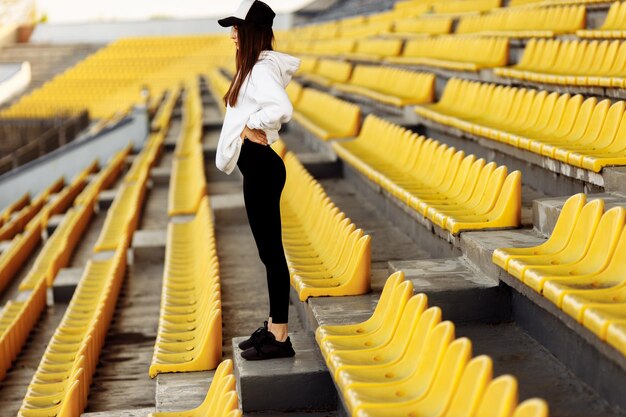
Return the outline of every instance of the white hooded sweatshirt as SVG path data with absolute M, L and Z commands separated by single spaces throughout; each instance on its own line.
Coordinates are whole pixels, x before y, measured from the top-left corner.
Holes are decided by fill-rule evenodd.
M 293 75 L 300 65 L 301 60 L 293 56 L 281 52 L 269 50 L 263 50 L 250 73 L 244 81 L 239 92 L 237 103 L 234 107 L 227 105 L 223 124 L 216 151 L 216 167 L 228 175 L 234 170 L 241 150 L 242 142 L 240 135 L 246 125 L 251 129 L 261 129 L 265 132 L 269 146 L 279 138 L 278 132 L 282 124 L 292 119 L 293 107 L 285 90 Z

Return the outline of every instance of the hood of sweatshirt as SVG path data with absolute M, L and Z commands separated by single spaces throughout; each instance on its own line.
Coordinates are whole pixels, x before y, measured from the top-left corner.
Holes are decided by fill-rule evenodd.
M 266 62 L 274 66 L 280 75 L 284 87 L 286 87 L 292 78 L 297 69 L 299 68 L 301 61 L 300 59 L 288 54 L 282 52 L 270 50 L 262 50 L 259 56 L 259 62 Z

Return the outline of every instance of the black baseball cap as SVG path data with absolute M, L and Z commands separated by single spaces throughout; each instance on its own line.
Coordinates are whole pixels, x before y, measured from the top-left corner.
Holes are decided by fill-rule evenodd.
M 226 27 L 241 24 L 247 22 L 252 22 L 260 25 L 272 27 L 275 12 L 265 3 L 259 0 L 243 0 L 234 15 L 218 20 L 218 22 L 221 26 Z

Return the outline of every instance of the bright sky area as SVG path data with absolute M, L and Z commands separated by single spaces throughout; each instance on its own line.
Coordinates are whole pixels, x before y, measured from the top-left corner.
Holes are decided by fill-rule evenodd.
M 154 18 L 191 18 L 225 16 L 235 11 L 239 4 L 239 0 L 107 0 L 103 1 L 81 0 L 37 0 L 38 12 L 47 14 L 49 22 L 54 23 L 123 20 L 142 20 Z M 294 11 L 311 2 L 313 0 L 264 0 L 277 13 L 286 13 Z

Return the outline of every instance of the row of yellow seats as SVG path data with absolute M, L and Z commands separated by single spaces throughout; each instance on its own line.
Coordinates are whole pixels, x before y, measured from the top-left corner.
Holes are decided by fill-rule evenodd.
M 364 322 L 346 325 L 320 325 L 316 331 L 316 338 L 330 372 L 351 415 L 357 417 L 403 417 L 418 416 L 467 417 L 548 417 L 548 406 L 542 399 L 530 399 L 519 405 L 517 379 L 509 374 L 493 378 L 493 362 L 489 356 L 483 355 L 472 358 L 472 342 L 467 338 L 455 338 L 455 327 L 451 321 L 442 321 L 442 313 L 439 307 L 429 307 L 426 294 L 413 294 L 412 281 L 405 281 L 403 271 L 392 274 L 387 280 L 378 303 L 371 317 Z
M 149 414 L 148 417 L 242 417 L 242 412 L 238 408 L 238 398 L 236 388 L 236 380 L 233 371 L 233 363 L 231 359 L 227 359 L 219 364 L 213 377 L 208 391 L 202 403 L 197 407 L 191 410 L 168 412 L 157 412 Z
M 310 88 L 305 88 L 302 92 L 301 96 L 297 103 L 294 103 L 294 110 L 292 118 L 313 134 L 323 140 L 327 140 L 335 138 L 344 138 L 356 136 L 359 130 L 361 121 L 361 110 L 358 105 L 339 99 L 330 94 L 326 93 Z M 320 109 L 324 109 L 323 113 Z
M 442 97 L 437 104 L 416 106 L 415 110 L 419 115 L 473 134 L 485 137 L 561 161 L 568 164 L 599 173 L 605 165 L 626 165 L 626 102 L 620 101 L 612 104 L 609 100 L 585 99 L 580 95 L 559 94 L 542 91 L 451 79 L 446 86 Z
M 6 240 L 10 240 L 19 233 L 23 231 L 28 224 L 42 209 L 50 197 L 63 189 L 65 181 L 63 177 L 56 180 L 26 205 L 12 215 L 12 217 L 6 221 L 0 229 L 0 241 Z
M 528 248 L 512 248 L 496 249 L 492 261 L 545 297 L 626 356 L 626 280 L 623 273 L 626 267 L 626 209 L 618 206 L 604 212 L 604 200 L 597 199 L 587 202 L 585 194 L 578 194 L 571 197 L 565 202 L 552 233 L 548 240 L 537 246 Z
M 172 216 L 184 214 L 191 214 L 196 212 L 202 198 L 207 193 L 202 142 L 202 105 L 199 91 L 197 85 L 187 90 L 183 107 L 183 119 L 180 134 L 177 140 L 175 155 L 172 165 L 168 201 L 168 215 Z
M 97 197 L 101 191 L 110 188 L 120 175 L 124 166 L 126 160 L 132 149 L 132 145 L 128 145 L 128 146 L 116 153 L 107 163 L 106 167 L 99 172 L 89 183 L 81 193 L 76 198 L 74 202 L 74 206 L 88 205 L 93 205 L 96 201 Z
M 335 83 L 332 87 L 341 91 L 359 94 L 384 103 L 399 107 L 424 103 L 429 103 L 433 101 L 435 88 L 435 74 L 422 73 L 382 66 L 376 66 L 356 65 L 354 69 L 352 75 L 347 83 Z
M 615 88 L 626 88 L 626 42 L 621 41 L 555 40 L 537 40 L 533 39 L 527 45 L 521 60 L 517 65 L 509 68 L 494 68 L 494 73 L 499 76 L 520 79 L 537 82 L 564 85 L 595 86 Z
M 88 108 L 93 117 L 106 117 L 118 110 L 138 101 L 138 93 L 142 85 L 148 85 L 154 94 L 161 94 L 165 89 L 173 87 L 186 78 L 206 70 L 210 65 L 210 59 L 216 52 L 211 47 L 211 42 L 205 45 L 192 48 L 171 48 L 167 49 L 155 48 L 151 51 L 142 51 L 149 56 L 141 57 L 131 51 L 126 51 L 126 55 L 119 55 L 115 52 L 109 52 L 116 48 L 113 44 L 106 47 L 104 51 L 91 55 L 74 67 L 19 100 L 9 108 L 2 111 L 2 115 L 9 116 L 31 117 L 39 115 L 48 115 L 64 111 L 78 111 L 84 107 Z M 103 65 L 111 68 L 103 70 Z M 132 68 L 128 70 L 129 66 L 133 61 Z
M 314 72 L 308 72 L 302 71 L 298 73 L 306 79 L 312 81 L 323 86 L 328 87 L 335 83 L 346 83 L 351 77 L 353 66 L 350 62 L 336 59 L 321 59 L 317 61 Z
M 92 172 L 94 165 L 92 164 L 77 176 L 68 187 L 63 188 L 52 201 L 48 201 L 53 193 L 63 186 L 63 178 L 56 181 L 39 195 L 35 200 L 21 210 L 7 223 L 0 230 L 3 240 L 11 240 L 10 246 L 0 254 L 0 292 L 4 289 L 12 280 L 40 241 L 42 232 L 45 228 L 50 216 L 64 212 L 73 201 L 76 195 L 85 185 L 88 174 Z
M 440 35 L 449 34 L 452 30 L 453 18 L 437 16 L 439 17 L 417 16 L 419 17 L 403 18 L 395 21 L 391 32 L 384 35 L 387 37 L 394 37 L 409 38 L 417 36 Z
M 214 369 L 222 358 L 222 323 L 219 266 L 215 242 L 214 229 L 208 196 L 204 196 L 194 219 L 186 223 L 170 222 L 168 226 L 166 252 L 158 333 L 151 365 L 149 371 L 150 377 L 155 377 L 158 373 L 198 371 Z
M 195 151 L 183 158 L 175 158 L 172 163 L 168 201 L 168 215 L 171 216 L 196 213 L 201 200 L 207 192 L 203 152 L 201 144 L 197 144 Z
M 509 54 L 509 40 L 505 38 L 478 37 L 458 35 L 451 35 L 432 38 L 407 40 L 402 56 L 397 57 L 391 57 L 384 59 L 385 63 L 395 64 L 432 66 L 463 71 L 478 71 L 484 68 L 507 66 Z
M 131 235 L 137 227 L 146 191 L 148 178 L 150 174 L 150 170 L 154 165 L 161 154 L 166 132 L 165 128 L 157 132 L 151 133 L 139 153 L 134 159 L 109 209 L 102 229 L 94 247 L 94 252 L 98 252 L 116 249 L 124 236 Z
M 107 214 L 104 224 L 94 247 L 94 252 L 110 251 L 116 249 L 125 236 L 131 235 L 136 228 L 139 221 L 141 209 L 145 195 L 147 184 L 148 172 L 143 171 L 141 175 L 137 181 L 124 181 L 119 188 L 112 204 L 109 208 Z
M 358 137 L 353 141 L 331 144 L 337 155 L 359 171 L 435 224 L 455 234 L 465 230 L 519 227 L 521 220 L 521 174 L 518 170 L 508 174 L 506 166 L 496 167 L 496 163 L 488 163 L 471 155 L 466 156 L 464 152 L 424 137 L 370 114 L 366 119 Z
M 183 158 L 197 151 L 197 145 L 202 143 L 203 108 L 199 88 L 197 82 L 187 84 L 182 106 L 182 116 L 181 131 L 176 142 L 175 157 L 179 158 Z
M 577 36 L 591 38 L 626 38 L 626 2 L 619 2 L 619 1 L 611 4 L 605 20 L 601 26 L 597 29 L 583 29 L 576 32 Z
M 30 333 L 46 305 L 46 298 L 47 288 L 45 280 L 41 279 L 25 300 L 13 300 L 7 302 L 0 314 L 0 382 L 6 377 L 7 370 L 11 368 L 12 363 L 20 352 Z
M 64 215 L 62 222 L 57 227 L 51 237 L 46 241 L 44 246 L 38 255 L 33 266 L 21 282 L 19 288 L 20 291 L 33 290 L 43 279 L 50 288 L 59 270 L 67 266 L 74 249 L 78 243 L 90 221 L 94 210 L 93 205 L 86 206 L 71 207 Z
M 167 91 L 166 90 L 165 97 L 158 107 L 154 116 L 151 121 L 151 130 L 156 131 L 165 130 L 169 128 L 173 111 L 180 94 L 180 88 L 175 88 Z
M 350 27 L 344 28 L 341 31 L 341 39 L 353 39 L 374 38 L 383 34 L 390 32 L 393 26 L 393 21 L 376 21 Z
M 128 236 L 124 238 L 113 255 L 107 260 L 89 260 L 79 283 L 60 323 L 48 344 L 36 371 L 29 385 L 24 399 L 18 413 L 18 417 L 39 417 L 50 416 L 79 417 L 85 408 L 90 387 L 107 331 L 113 315 L 120 288 L 125 275 L 127 262 Z
M 346 59 L 359 60 L 363 60 L 379 62 L 386 57 L 390 57 L 399 56 L 403 47 L 403 41 L 399 39 L 366 39 L 357 41 L 355 52 L 352 52 L 343 54 L 342 57 Z
M 281 201 L 281 212 L 284 248 L 290 272 L 292 285 L 298 293 L 300 300 L 305 301 L 310 296 L 336 296 L 365 294 L 370 288 L 371 237 L 356 227 L 349 218 L 334 205 L 321 186 L 308 172 L 293 153 L 287 152 L 284 157 L 287 174 L 287 179 Z
M 20 211 L 30 203 L 30 197 L 29 193 L 25 193 L 24 195 L 16 200 L 4 209 L 0 215 L 0 227 L 4 226 L 5 223 L 16 213 Z
M 107 165 L 91 180 L 90 185 L 83 190 L 74 201 L 74 205 L 66 212 L 62 221 L 57 227 L 52 235 L 46 242 L 36 259 L 31 269 L 21 282 L 19 287 L 20 291 L 33 290 L 43 278 L 50 288 L 59 270 L 67 266 L 74 250 L 89 223 L 94 212 L 94 204 L 99 193 L 110 185 L 120 174 L 125 158 L 131 148 L 127 147 L 115 155 Z M 91 172 L 91 166 L 83 171 L 83 175 Z
M 220 109 L 222 116 L 224 116 L 226 111 L 226 106 L 222 99 L 228 90 L 230 86 L 231 80 L 222 73 L 219 68 L 215 68 L 207 74 L 209 88 L 217 103 L 219 109 Z
M 458 34 L 479 33 L 483 35 L 489 35 L 515 37 L 552 37 L 560 34 L 573 33 L 580 29 L 585 28 L 586 20 L 586 8 L 582 6 L 556 6 L 558 7 L 508 9 L 478 16 L 469 16 L 461 18 L 454 32 Z
M 500 7 L 502 4 L 502 0 L 440 0 L 432 5 L 433 12 L 439 14 L 455 14 L 472 13 L 485 12 Z
M 89 176 L 98 170 L 98 161 L 96 159 L 82 171 L 66 186 L 55 195 L 53 200 L 48 202 L 45 207 L 48 217 L 64 213 L 74 202 L 77 197 L 83 190 L 87 184 Z

